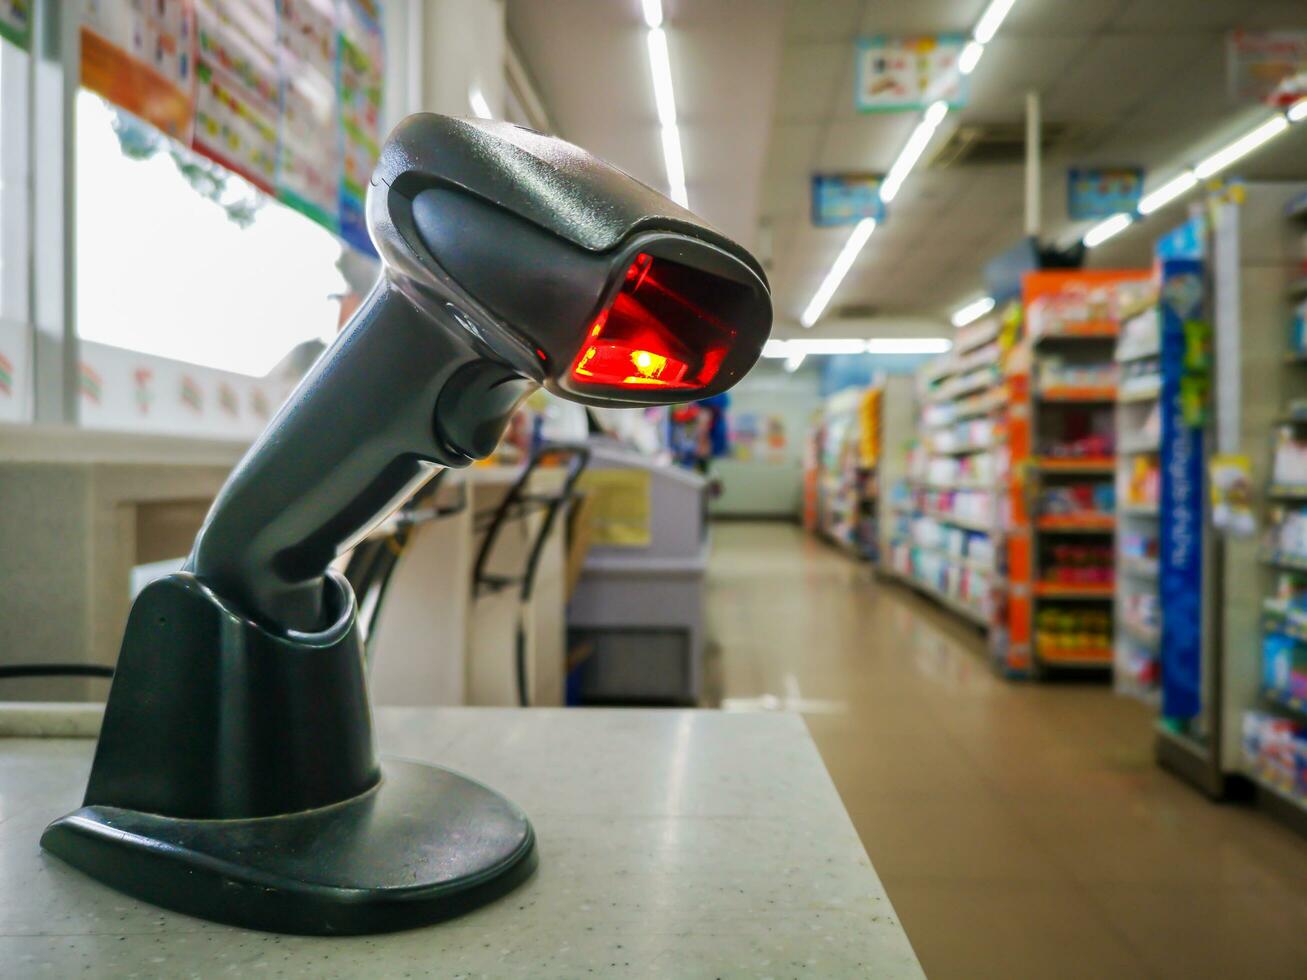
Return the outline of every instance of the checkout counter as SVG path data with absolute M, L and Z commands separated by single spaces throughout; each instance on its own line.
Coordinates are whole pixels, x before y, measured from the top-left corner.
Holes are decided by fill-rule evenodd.
M 371 684 L 381 753 L 467 771 L 506 793 L 529 814 L 538 835 L 540 867 L 524 885 L 500 900 L 444 923 L 400 933 L 342 938 L 276 936 L 193 919 L 111 891 L 36 846 L 45 824 L 79 805 L 101 720 L 103 679 L 9 680 L 0 696 L 0 789 L 5 819 L 0 841 L 0 954 L 10 976 L 243 974 L 262 968 L 303 976 L 463 975 L 546 978 L 586 975 L 699 977 L 776 975 L 922 977 L 922 971 L 801 718 L 781 713 L 741 714 L 688 710 L 463 707 L 517 703 L 509 656 L 518 610 L 513 592 L 473 596 L 476 514 L 493 508 L 514 483 L 517 468 L 475 467 L 449 474 L 439 493 L 466 496 L 467 506 L 422 525 L 397 564 L 377 635 Z M 242 445 L 25 428 L 0 432 L 0 536 L 8 559 L 0 565 L 0 612 L 7 660 L 113 663 L 128 607 L 132 567 L 184 552 Z M 582 621 L 603 629 L 657 615 L 658 604 L 689 602 L 687 582 L 700 592 L 706 545 L 699 528 L 703 493 L 698 476 L 663 470 L 646 516 L 670 550 L 595 548 L 578 588 Z M 532 704 L 559 704 L 563 692 L 565 578 L 560 523 L 543 552 L 538 586 L 526 611 Z M 696 696 L 703 609 L 692 604 L 661 617 L 677 620 L 684 696 Z M 503 560 L 512 565 L 533 533 L 530 514 L 504 534 Z M 596 470 L 639 468 L 638 458 L 599 453 Z M 563 472 L 540 469 L 538 493 L 555 492 Z
M 240 442 L 27 426 L 0 426 L 0 549 L 0 622 L 5 624 L 1 662 L 115 664 L 131 602 L 134 568 L 185 556 L 218 490 L 248 445 Z M 451 515 L 420 525 L 394 572 L 375 642 L 370 691 L 378 705 L 516 705 L 513 653 L 519 601 L 512 592 L 473 597 L 472 568 L 478 545 L 476 516 L 493 510 L 518 478 L 518 466 L 475 466 L 449 472 L 441 487 L 442 499 L 462 497 L 467 503 Z M 563 543 L 560 522 L 544 544 L 537 587 L 524 610 L 531 705 L 562 705 L 565 655 Z M 97 678 L 41 678 L 6 679 L 0 698 L 12 700 L 75 701 L 104 699 L 107 682 Z M 529 512 L 510 522 L 494 552 L 505 568 L 525 559 L 524 546 L 534 536 L 540 516 Z M 563 476 L 559 470 L 540 468 L 532 475 L 531 491 L 543 494 L 556 490 Z

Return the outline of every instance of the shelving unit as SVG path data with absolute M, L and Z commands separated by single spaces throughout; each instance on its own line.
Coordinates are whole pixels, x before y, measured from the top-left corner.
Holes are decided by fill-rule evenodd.
M 1244 704 L 1239 724 L 1241 772 L 1256 784 L 1268 809 L 1307 833 L 1307 535 L 1300 534 L 1307 524 L 1307 426 L 1302 410 L 1307 404 L 1307 289 L 1307 245 L 1303 245 L 1307 229 L 1306 193 L 1283 205 L 1284 244 L 1280 275 L 1288 265 L 1287 283 L 1278 300 L 1270 289 L 1267 305 L 1289 311 L 1285 318 L 1293 324 L 1282 362 L 1279 390 L 1271 426 L 1269 471 L 1266 475 L 1266 531 L 1256 559 L 1267 587 L 1260 604 L 1261 648 L 1255 691 L 1246 664 L 1233 663 L 1228 650 L 1225 669 L 1235 676 Z
M 1008 360 L 1010 473 L 1007 490 L 1011 518 L 1006 545 L 1010 572 L 1009 625 L 1010 642 L 1003 667 L 1009 674 L 1040 677 L 1066 670 L 1108 672 L 1113 664 L 1113 617 L 1116 571 L 1112 553 L 1116 520 L 1114 477 L 1117 469 L 1115 412 L 1120 392 L 1114 353 L 1124 312 L 1133 312 L 1148 275 L 1146 270 L 1031 271 L 1023 277 L 1024 335 Z
M 816 431 L 810 459 L 815 471 L 808 479 L 816 498 L 812 508 L 813 530 L 832 543 L 863 559 L 875 559 L 879 546 L 878 522 L 880 498 L 877 474 L 881 441 L 879 414 L 882 391 L 878 386 L 865 389 L 849 388 L 826 399 Z
M 1134 309 L 1124 310 L 1121 334 L 1113 354 L 1121 372 L 1116 419 L 1118 453 L 1115 473 L 1119 520 L 1116 537 L 1117 592 L 1115 613 L 1114 686 L 1117 691 L 1155 704 L 1158 696 L 1161 625 L 1158 587 L 1158 495 L 1160 491 L 1160 464 L 1161 432 L 1160 395 L 1161 314 L 1155 287 Z
M 1000 487 L 1006 469 L 1005 422 L 1005 388 L 999 367 L 1001 318 L 993 314 L 958 331 L 953 351 L 927 364 L 918 375 L 919 437 L 908 457 L 908 473 L 894 488 L 895 524 L 885 571 L 988 633 L 991 650 L 1004 647 L 1003 611 L 1007 581 L 1002 569 Z

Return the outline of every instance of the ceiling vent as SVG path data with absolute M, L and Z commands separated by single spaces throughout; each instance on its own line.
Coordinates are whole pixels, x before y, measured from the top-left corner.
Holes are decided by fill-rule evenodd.
M 1025 122 L 1006 123 L 964 123 L 957 126 L 948 139 L 930 158 L 930 167 L 944 169 L 959 166 L 986 166 L 1024 163 L 1025 154 Z M 1067 141 L 1070 128 L 1064 124 L 1045 122 L 1042 127 L 1041 139 L 1043 154 Z

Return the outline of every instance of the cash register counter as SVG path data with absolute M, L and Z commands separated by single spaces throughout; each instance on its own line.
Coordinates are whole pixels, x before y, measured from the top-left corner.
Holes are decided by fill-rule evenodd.
M 575 978 L 580 977 L 921 977 L 923 973 L 800 717 L 784 714 L 731 714 L 704 711 L 454 708 L 388 708 L 377 712 L 383 753 L 451 765 L 504 792 L 530 815 L 539 837 L 540 869 L 525 885 L 491 905 L 440 925 L 389 935 L 330 939 L 272 935 L 221 926 L 156 908 L 106 889 L 42 852 L 36 843 L 46 822 L 79 806 L 95 742 L 69 735 L 96 727 L 92 706 L 0 706 L 0 958 L 6 976 L 397 976 Z

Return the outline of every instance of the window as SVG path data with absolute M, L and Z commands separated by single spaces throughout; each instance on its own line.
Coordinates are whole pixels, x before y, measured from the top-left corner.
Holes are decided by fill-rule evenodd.
M 306 217 L 263 196 L 237 176 L 218 169 L 117 110 L 92 93 L 82 91 L 77 101 L 76 245 L 78 334 L 85 340 L 253 376 L 265 375 L 299 342 L 331 339 L 340 318 L 336 296 L 348 290 L 336 265 L 342 246 L 333 235 Z

